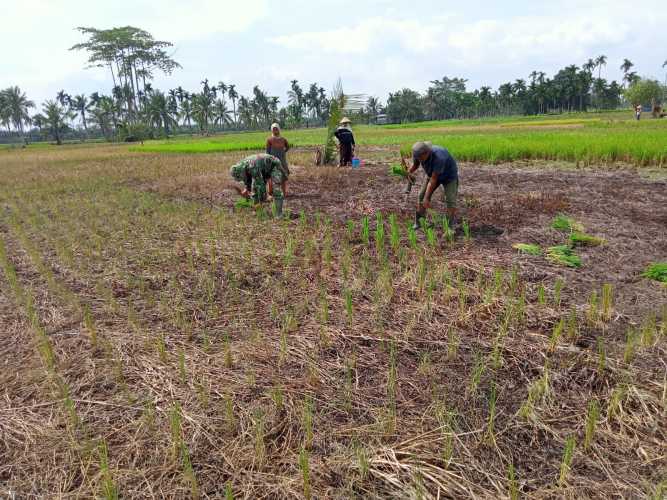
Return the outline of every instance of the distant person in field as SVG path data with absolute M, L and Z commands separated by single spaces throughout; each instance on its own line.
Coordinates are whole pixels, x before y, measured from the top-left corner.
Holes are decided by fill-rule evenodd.
M 642 110 L 642 106 L 641 105 L 637 105 L 635 109 L 635 114 L 637 122 L 638 121 L 641 119 Z
M 290 148 L 288 140 L 281 136 L 281 130 L 278 123 L 273 123 L 271 126 L 271 134 L 268 138 L 266 144 L 266 153 L 279 159 L 281 162 L 284 179 L 282 186 L 283 197 L 287 197 L 287 184 L 290 173 L 287 157 L 287 152 Z M 272 194 L 273 188 L 271 180 L 269 183 L 269 194 Z
M 340 122 L 339 126 L 334 133 L 334 135 L 337 139 L 339 143 L 339 159 L 340 157 L 339 166 L 349 166 L 351 165 L 356 146 L 354 136 L 350 125 L 351 121 L 349 118 L 345 117 Z
M 284 180 L 281 161 L 274 156 L 266 154 L 256 154 L 245 158 L 235 165 L 230 168 L 230 174 L 234 180 L 244 183 L 244 189 L 240 190 L 240 194 L 246 198 L 250 198 L 252 192 L 252 197 L 255 203 L 259 203 L 267 199 L 267 181 L 271 180 L 273 183 L 273 197 L 276 216 L 282 216 L 283 200 L 284 199 L 281 187 Z
M 458 183 L 458 169 L 456 161 L 446 148 L 434 145 L 429 142 L 417 142 L 412 146 L 413 164 L 409 171 L 409 177 L 421 166 L 426 174 L 427 179 L 420 192 L 416 211 L 414 228 L 418 230 L 421 226 L 421 220 L 425 218 L 426 210 L 431 207 L 431 197 L 438 187 L 442 186 L 445 193 L 446 213 L 450 226 L 454 226 L 457 209 Z

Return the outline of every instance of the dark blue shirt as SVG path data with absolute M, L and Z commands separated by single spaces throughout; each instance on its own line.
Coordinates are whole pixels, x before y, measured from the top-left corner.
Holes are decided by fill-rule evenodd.
M 429 178 L 435 173 L 438 175 L 438 181 L 442 184 L 447 184 L 458 179 L 458 169 L 456 161 L 446 148 L 434 145 L 432 147 L 432 151 L 428 159 L 420 164 Z M 416 158 L 412 158 L 418 162 L 420 161 Z

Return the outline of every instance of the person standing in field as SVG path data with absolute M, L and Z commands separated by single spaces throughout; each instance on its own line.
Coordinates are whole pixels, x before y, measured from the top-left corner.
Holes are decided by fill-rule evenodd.
M 635 114 L 637 122 L 638 121 L 641 119 L 642 110 L 642 106 L 641 105 L 637 105 L 635 109 Z
M 267 188 L 266 184 L 269 179 L 273 182 L 273 198 L 276 216 L 281 216 L 283 207 L 283 195 L 281 187 L 284 180 L 281 161 L 277 158 L 271 155 L 265 154 L 256 154 L 245 158 L 230 168 L 230 174 L 234 180 L 244 183 L 244 188 L 240 193 L 243 197 L 250 198 L 252 193 L 252 197 L 255 203 L 259 203 L 267 199 Z
M 438 187 L 442 186 L 445 192 L 446 213 L 450 226 L 454 226 L 457 208 L 457 199 L 459 183 L 458 178 L 458 167 L 456 161 L 446 148 L 433 145 L 429 142 L 417 142 L 412 146 L 413 164 L 408 173 L 409 177 L 421 166 L 428 177 L 420 192 L 416 211 L 414 228 L 418 230 L 421 226 L 421 220 L 425 218 L 426 210 L 431 207 L 431 197 Z
M 353 133 L 350 126 L 351 122 L 350 118 L 344 117 L 340 122 L 339 126 L 334 133 L 334 135 L 337 139 L 339 143 L 339 159 L 340 157 L 339 166 L 349 166 L 351 165 L 356 146 Z
M 273 123 L 271 126 L 271 134 L 268 138 L 266 144 L 266 154 L 272 155 L 280 160 L 282 168 L 281 168 L 284 179 L 282 186 L 283 197 L 287 197 L 287 184 L 290 173 L 286 155 L 290 147 L 287 139 L 281 136 L 281 130 L 278 123 Z M 269 185 L 269 194 L 272 194 L 273 190 L 272 182 L 270 180 Z

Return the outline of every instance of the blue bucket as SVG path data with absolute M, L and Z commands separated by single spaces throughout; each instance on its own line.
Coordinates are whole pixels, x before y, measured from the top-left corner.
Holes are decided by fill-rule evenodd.
M 352 159 L 352 167 L 355 168 L 359 168 L 361 164 L 361 160 L 360 159 L 355 157 L 355 158 Z

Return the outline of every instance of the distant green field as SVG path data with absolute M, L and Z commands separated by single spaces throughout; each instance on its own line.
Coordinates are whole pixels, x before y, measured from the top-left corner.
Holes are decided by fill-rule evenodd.
M 361 145 L 385 145 L 405 149 L 417 140 L 428 140 L 445 146 L 460 160 L 497 162 L 525 159 L 546 159 L 591 162 L 625 161 L 639 165 L 667 165 L 667 121 L 647 120 L 640 122 L 629 120 L 611 120 L 601 114 L 579 115 L 572 114 L 568 119 L 555 119 L 548 117 L 515 120 L 430 122 L 396 127 L 360 126 L 354 127 L 357 143 Z M 265 132 L 228 134 L 204 139 L 149 141 L 143 146 L 132 146 L 130 151 L 180 154 L 262 150 L 267 136 Z M 293 146 L 323 145 L 326 133 L 323 128 L 284 131 Z

